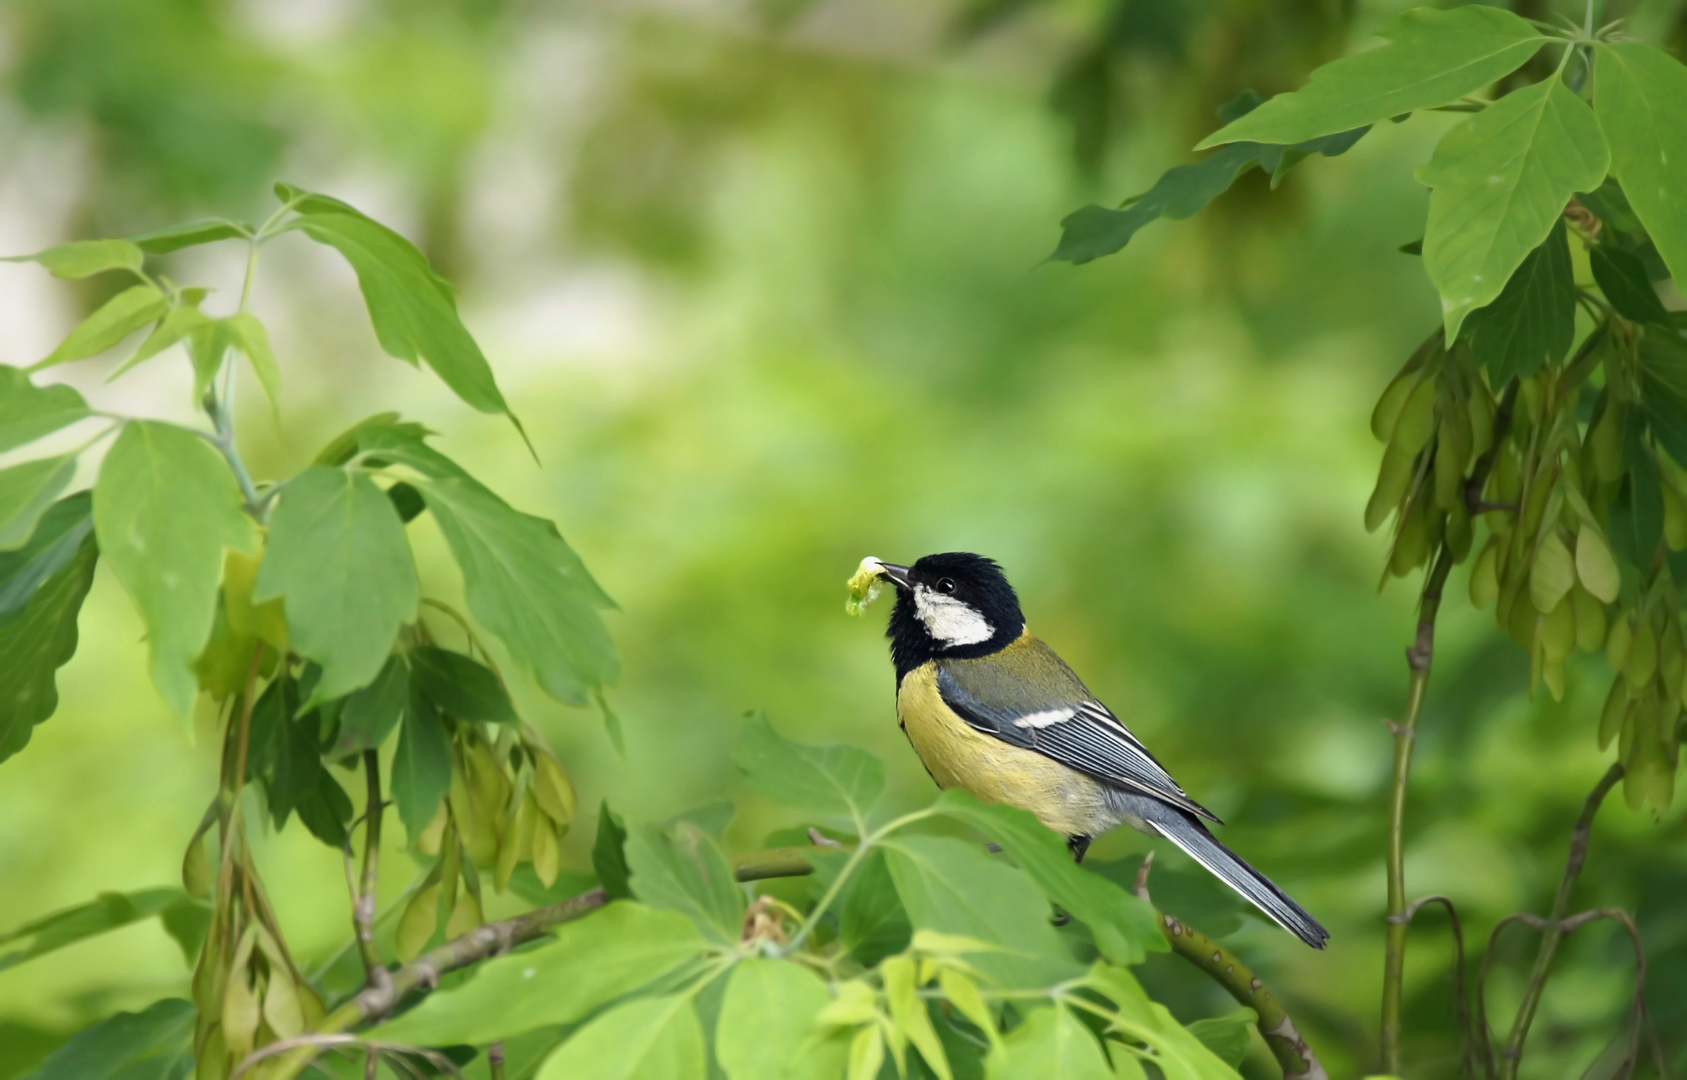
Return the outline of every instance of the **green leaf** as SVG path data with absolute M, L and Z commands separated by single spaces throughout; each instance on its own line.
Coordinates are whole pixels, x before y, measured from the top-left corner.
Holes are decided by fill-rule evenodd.
M 681 822 L 671 833 L 652 825 L 638 824 L 629 829 L 625 843 L 625 855 L 630 874 L 629 883 L 636 898 L 653 907 L 680 912 L 691 917 L 708 937 L 725 944 L 736 944 L 742 936 L 745 899 L 732 871 L 714 840 L 690 822 Z
M 491 368 L 459 317 L 451 287 L 433 271 L 425 256 L 408 240 L 339 200 L 278 184 L 277 196 L 292 203 L 300 215 L 288 224 L 315 240 L 338 249 L 355 270 L 378 340 L 387 354 L 413 364 L 424 360 L 466 404 L 482 412 L 512 415 L 497 386 Z
M 1622 232 L 1637 236 L 1644 233 L 1644 229 L 1634 212 L 1618 180 L 1613 176 L 1608 176 L 1597 190 L 1578 194 L 1578 200 L 1598 217 L 1607 226 Z M 1595 112 L 1609 141 L 1609 127 L 1596 101 Z M 1613 160 L 1617 154 L 1613 145 Z
M 1023 1022 L 1000 1041 L 988 1056 L 986 1066 L 988 1080 L 1113 1080 L 1113 1074 L 1096 1038 L 1083 1023 L 1064 1006 L 1033 1008 Z
M 157 915 L 174 903 L 186 897 L 178 888 L 160 888 L 131 893 L 103 893 L 96 900 L 59 911 L 32 921 L 0 936 L 0 972 L 30 960 L 65 947 Z
M 1377 32 L 1390 44 L 1328 63 L 1313 72 L 1307 87 L 1277 96 L 1203 140 L 1196 149 L 1241 141 L 1290 144 L 1340 132 L 1420 110 L 1446 105 L 1481 90 L 1523 65 L 1548 40 L 1526 21 L 1502 9 L 1472 4 L 1443 11 L 1427 8 L 1410 9 Z
M 182 429 L 161 422 L 130 421 L 105 458 L 94 492 L 94 521 L 100 549 L 135 602 L 148 631 L 152 679 L 159 692 L 184 720 L 189 717 L 197 689 L 193 666 L 209 638 L 215 611 L 225 549 L 255 552 L 259 542 L 255 523 L 244 513 L 240 487 L 218 454 L 207 442 Z
M 707 1074 L 703 1034 L 689 993 L 634 999 L 602 1015 L 579 1031 L 548 1058 L 537 1074 L 537 1080 L 576 1080 L 585 1076 L 598 1080 L 704 1080 Z
M 549 521 L 517 512 L 449 460 L 410 435 L 389 426 L 360 429 L 359 446 L 422 474 L 417 485 L 442 530 L 463 574 L 470 610 L 477 620 L 502 641 L 513 657 L 552 697 L 569 704 L 586 704 L 588 693 L 617 677 L 618 663 L 598 609 L 614 606 Z
M 864 966 L 871 967 L 887 956 L 901 952 L 908 947 L 912 929 L 882 850 L 875 850 L 868 855 L 845 885 L 837 904 L 840 938 L 848 948 L 850 957 Z
M 266 552 L 253 593 L 257 602 L 282 597 L 294 650 L 323 667 L 312 700 L 333 699 L 372 682 L 386 663 L 399 628 L 417 617 L 419 586 L 407 536 L 392 503 L 367 475 L 318 465 L 287 482 L 272 515 Z
M 24 462 L 6 469 L 0 469 L 0 553 L 23 547 L 31 538 L 41 518 L 76 473 L 77 454 L 66 455 Z
M 0 451 L 7 451 L 26 444 L 88 417 L 90 413 L 87 404 L 79 392 L 67 385 L 34 386 L 25 370 L 0 364 Z
M 1243 174 L 1259 164 L 1260 147 L 1254 142 L 1227 147 L 1195 163 L 1177 166 L 1163 174 L 1152 188 L 1120 210 L 1091 205 L 1079 209 L 1061 220 L 1062 236 L 1050 260 L 1081 264 L 1121 250 L 1142 227 L 1162 217 L 1179 220 L 1191 217 L 1225 191 Z
M 240 312 L 223 320 L 231 343 L 249 360 L 273 407 L 278 406 L 281 392 L 280 371 L 272 350 L 267 331 L 262 322 L 249 312 Z
M 1235 1069 L 1222 1060 L 1187 1028 L 1177 1022 L 1163 1005 L 1150 1000 L 1133 975 L 1124 969 L 1097 962 L 1086 979 L 1085 985 L 1112 1001 L 1119 1011 L 1113 1026 L 1114 1030 L 1144 1043 L 1155 1052 L 1154 1061 L 1167 1080 L 1239 1080 Z
M 1494 302 L 1469 314 L 1464 327 L 1475 359 L 1488 370 L 1490 385 L 1501 388 L 1512 376 L 1527 378 L 1544 365 L 1561 363 L 1575 337 L 1576 289 L 1566 230 L 1561 217 L 1541 244 L 1527 255 Z
M 348 696 L 340 710 L 338 733 L 331 756 L 337 758 L 367 749 L 378 749 L 399 723 L 410 699 L 412 672 L 404 657 L 396 653 L 390 656 L 373 682 Z
M 1687 342 L 1676 331 L 1649 326 L 1640 342 L 1638 356 L 1641 375 L 1642 403 L 1648 425 L 1660 444 L 1678 462 L 1687 461 Z M 1631 455 L 1638 447 L 1624 451 Z
M 121 1012 L 77 1034 L 43 1062 L 29 1080 L 184 1080 L 193 1071 L 193 1040 L 197 1011 L 191 1001 L 172 998 L 158 1002 L 138 1013 Z
M 165 314 L 169 304 L 163 294 L 153 286 L 144 284 L 130 287 L 109 300 L 75 328 L 56 349 L 30 370 L 36 370 L 97 355 L 112 347 L 133 331 Z
M 407 832 L 412 837 L 419 835 L 433 819 L 450 788 L 452 772 L 452 756 L 443 721 L 435 707 L 418 693 L 413 683 L 410 704 L 404 713 L 400 738 L 392 767 L 392 794 Z
M 986 853 L 983 845 L 943 837 L 906 836 L 887 841 L 887 863 L 913 927 L 980 939 L 1004 947 L 1004 952 L 975 955 L 971 960 L 977 968 L 1009 989 L 1049 986 L 1073 974 L 1076 966 L 1051 925 L 1048 903 L 1025 875 Z
M 1595 281 L 1617 313 L 1634 322 L 1670 327 L 1670 316 L 1650 281 L 1643 259 L 1633 252 L 1608 243 L 1592 245 L 1589 251 L 1590 264 Z
M 733 971 L 724 996 L 715 1034 L 716 1055 L 729 1080 L 784 1080 L 788 1066 L 795 1061 L 812 1031 L 816 1014 L 832 1000 L 824 982 L 811 971 L 791 961 L 752 957 L 740 961 Z
M 1624 425 L 1623 462 L 1628 471 L 1609 510 L 1609 535 L 1616 553 L 1633 567 L 1650 567 L 1663 533 L 1664 512 L 1661 479 L 1657 463 L 1642 441 L 1640 424 L 1631 422 Z
M 578 920 L 562 924 L 553 930 L 554 941 L 485 962 L 460 986 L 435 992 L 402 1016 L 372 1030 L 372 1038 L 423 1045 L 482 1044 L 546 1025 L 578 1022 L 602 1006 L 665 975 L 698 956 L 707 945 L 691 920 L 679 915 L 620 900 Z
M 1116 965 L 1139 964 L 1150 951 L 1160 952 L 1168 949 L 1153 907 L 1104 877 L 1087 871 L 1073 861 L 1063 840 L 1026 811 L 1000 804 L 984 804 L 964 791 L 952 789 L 942 793 L 935 806 L 942 813 L 974 827 L 1001 845 L 1052 901 L 1089 927 L 1101 954 Z
M 1192 1034 L 1217 1057 L 1233 1068 L 1239 1068 L 1249 1044 L 1252 1029 L 1257 1020 L 1257 1015 L 1252 1009 L 1242 1008 L 1223 1017 L 1197 1020 L 1187 1026 L 1188 1031 Z
M 1548 237 L 1572 194 L 1596 189 L 1606 174 L 1611 155 L 1591 109 L 1559 80 L 1552 79 L 1516 90 L 1447 132 L 1429 163 L 1418 170 L 1418 179 L 1432 189 L 1423 253 L 1426 270 L 1441 294 L 1447 342 L 1454 341 L 1467 314 L 1495 300 L 1526 255 Z
M 203 332 L 213 324 L 213 320 L 194 306 L 183 305 L 170 309 L 159 322 L 156 327 L 142 342 L 134 354 L 111 372 L 106 381 L 111 382 L 145 361 L 157 355 L 186 338 Z
M 629 883 L 629 872 L 625 851 L 627 833 L 621 820 L 605 800 L 601 803 L 592 856 L 594 869 L 610 900 L 633 898 L 633 893 Z
M 420 689 L 441 710 L 455 719 L 474 722 L 519 723 L 518 718 L 507 692 L 496 674 L 484 665 L 461 653 L 432 646 L 423 646 L 411 650 L 409 655 L 414 680 Z
M 211 218 L 158 229 L 130 236 L 127 240 L 149 254 L 166 254 L 183 248 L 228 239 L 252 237 L 252 229 L 247 225 L 227 219 Z
M 300 683 L 286 675 L 271 682 L 254 706 L 250 734 L 249 773 L 264 782 L 270 813 L 278 831 L 295 811 L 306 828 L 323 843 L 338 850 L 345 843 L 353 809 L 349 797 L 322 761 L 322 711 L 315 708 L 300 712 Z
M 347 463 L 360 450 L 360 440 L 366 432 L 383 429 L 418 442 L 433 433 L 422 424 L 402 421 L 398 412 L 383 412 L 368 417 L 349 428 L 330 441 L 319 453 L 312 464 L 319 465 L 339 466 Z
M 186 963 L 190 966 L 194 965 L 209 929 L 212 913 L 210 905 L 187 895 L 160 911 L 160 920 L 166 932 L 177 944 L 182 951 Z
M 119 239 L 77 241 L 57 246 L 31 255 L 6 257 L 0 260 L 10 262 L 36 262 L 56 277 L 63 279 L 80 279 L 111 270 L 140 271 L 144 260 L 143 250 L 131 242 Z
M 1594 108 L 1611 147 L 1612 171 L 1677 282 L 1687 282 L 1687 67 L 1660 49 L 1650 45 L 1601 43 L 1596 50 L 1595 77 L 1597 90 Z
M 820 814 L 850 816 L 863 822 L 883 793 L 885 781 L 884 763 L 868 752 L 848 745 L 817 747 L 794 742 L 779 736 L 761 711 L 749 712 L 741 725 L 738 749 L 734 759 L 751 791 L 782 804 Z
M 91 492 L 83 491 L 56 502 L 41 518 L 28 542 L 14 551 L 0 552 L 0 626 L 24 613 L 36 593 L 61 569 L 77 557 L 83 541 L 93 531 Z

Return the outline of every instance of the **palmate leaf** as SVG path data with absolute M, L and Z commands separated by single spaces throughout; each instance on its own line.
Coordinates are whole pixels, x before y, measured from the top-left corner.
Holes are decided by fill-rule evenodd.
M 338 733 L 330 757 L 337 758 L 363 750 L 378 749 L 399 723 L 409 703 L 411 695 L 411 670 L 405 656 L 395 653 L 390 656 L 373 682 L 348 696 L 339 710 Z
M 1687 281 L 1687 66 L 1652 45 L 1601 43 L 1596 50 L 1594 107 L 1611 148 L 1611 169 L 1677 282 Z
M 1446 10 L 1412 8 L 1377 32 L 1390 44 L 1328 63 L 1314 71 L 1307 86 L 1296 92 L 1281 94 L 1203 140 L 1196 149 L 1243 141 L 1290 144 L 1340 132 L 1419 110 L 1447 105 L 1486 87 L 1523 65 L 1548 39 L 1525 20 L 1502 9 L 1474 4 Z
M 1219 1057 L 1193 1033 L 1177 1021 L 1163 1005 L 1150 1000 L 1136 979 L 1128 970 L 1097 962 L 1084 981 L 1087 987 L 1112 1001 L 1119 1013 L 1113 1030 L 1141 1041 L 1155 1052 L 1154 1060 L 1167 1080 L 1238 1080 L 1237 1071 Z
M 708 943 L 686 916 L 620 900 L 589 916 L 553 929 L 554 941 L 478 965 L 467 982 L 432 994 L 407 1013 L 372 1030 L 371 1038 L 422 1045 L 483 1044 L 547 1025 L 577 1023 L 607 1003 L 648 984 L 700 956 Z
M 987 1060 L 988 1080 L 1115 1080 L 1096 1037 L 1067 1007 L 1056 1005 L 1048 1008 L 1034 1008 L 1020 1025 L 999 1041 Z
M 729 1080 L 786 1080 L 788 1070 L 811 1035 L 815 1017 L 832 999 L 823 981 L 810 970 L 792 961 L 752 957 L 740 961 L 733 971 L 722 1001 L 715 1037 L 716 1055 Z
M 66 455 L 24 462 L 6 469 L 0 469 L 0 553 L 22 547 L 30 539 L 38 522 L 60 492 L 68 485 L 76 470 L 77 454 Z
M 193 1036 L 198 1011 L 191 1001 L 173 998 L 160 1001 L 138 1013 L 121 1012 L 77 1034 L 42 1063 L 29 1080 L 184 1080 L 193 1070 Z
M 1250 1041 L 1252 1029 L 1257 1020 L 1257 1014 L 1251 1009 L 1243 1008 L 1222 1017 L 1202 1019 L 1189 1023 L 1188 1030 L 1217 1057 L 1233 1068 L 1239 1068 Z
M 425 361 L 466 404 L 482 412 L 506 414 L 515 419 L 501 394 L 486 359 L 460 319 L 451 287 L 433 271 L 425 256 L 405 238 L 339 200 L 278 183 L 275 193 L 299 213 L 288 226 L 340 251 L 356 272 L 377 338 L 387 354 L 410 363 Z
M 84 517 L 81 525 L 66 525 L 63 533 L 43 526 L 39 542 L 0 558 L 0 596 L 9 605 L 18 604 L 0 625 L 0 655 L 6 659 L 0 667 L 0 763 L 22 750 L 32 736 L 33 727 L 51 717 L 57 705 L 56 671 L 72 658 L 78 643 L 77 617 L 93 579 L 98 553 Z M 85 499 L 79 509 L 86 514 Z
M 561 702 L 580 705 L 618 675 L 618 664 L 599 610 L 614 605 L 549 521 L 518 512 L 418 438 L 394 426 L 370 425 L 357 428 L 358 446 L 383 460 L 420 473 L 416 486 L 436 519 L 462 572 L 470 611 L 506 647 L 520 668 L 531 673 L 546 692 Z
M 1423 252 L 1425 268 L 1440 293 L 1447 341 L 1454 342 L 1467 315 L 1497 298 L 1524 258 L 1547 238 L 1573 194 L 1595 189 L 1606 176 L 1610 154 L 1592 110 L 1559 80 L 1553 78 L 1513 92 L 1451 130 L 1440 142 L 1430 162 L 1418 170 L 1418 179 L 1432 189 Z
M 1592 245 L 1589 251 L 1590 267 L 1596 282 L 1613 308 L 1625 318 L 1638 323 L 1648 323 L 1667 328 L 1665 332 L 1671 332 L 1670 315 L 1651 283 L 1643 259 L 1633 251 L 1607 243 Z
M 742 934 L 745 900 L 732 871 L 714 840 L 692 823 L 682 821 L 671 831 L 649 824 L 635 824 L 626 831 L 625 852 L 631 890 L 637 898 L 649 906 L 688 914 L 706 935 L 723 944 L 737 943 Z
M 392 504 L 367 475 L 333 467 L 312 467 L 286 483 L 272 516 L 266 553 L 254 590 L 255 600 L 283 599 L 294 650 L 320 665 L 323 673 L 313 692 L 313 701 L 329 700 L 371 683 L 386 662 L 399 627 L 415 619 L 421 593 L 405 529 Z
M 106 457 L 94 490 L 94 521 L 100 549 L 135 602 L 148 631 L 152 679 L 159 692 L 183 719 L 188 718 L 197 689 L 193 668 L 211 633 L 225 549 L 255 552 L 259 542 L 256 525 L 242 510 L 242 496 L 235 478 L 209 443 L 176 426 L 135 420 L 128 423 Z
M 139 271 L 145 258 L 142 249 L 130 241 L 117 239 L 69 242 L 31 255 L 6 257 L 0 261 L 15 262 L 36 262 L 54 276 L 63 279 L 80 279 L 111 270 Z
M 690 993 L 636 998 L 603 1014 L 576 1033 L 547 1059 L 537 1074 L 538 1080 L 574 1080 L 586 1076 L 598 1080 L 704 1080 L 707 1074 L 703 1033 Z
M 943 814 L 978 829 L 1000 844 L 1051 900 L 1089 927 L 1103 956 L 1117 965 L 1139 964 L 1149 951 L 1161 952 L 1168 949 L 1153 907 L 1106 878 L 1086 871 L 1073 862 L 1063 841 L 1028 812 L 1000 804 L 985 804 L 963 791 L 952 789 L 941 795 L 935 806 Z
M 885 776 L 883 763 L 873 755 L 856 747 L 844 745 L 817 747 L 786 740 L 775 731 L 762 712 L 749 713 L 741 726 L 739 745 L 734 759 L 745 778 L 746 785 L 757 793 L 782 804 L 824 815 L 854 816 L 862 820 L 873 809 L 884 790 Z
M 89 408 L 79 392 L 67 385 L 34 386 L 25 370 L 0 364 L 0 451 L 7 451 L 26 444 L 88 417 Z
M 1561 218 L 1541 244 L 1527 255 L 1495 301 L 1469 315 L 1464 326 L 1476 361 L 1488 369 L 1490 385 L 1501 388 L 1513 376 L 1528 378 L 1545 364 L 1558 364 L 1570 349 L 1575 331 L 1576 289 L 1566 230 Z
M 165 314 L 169 306 L 165 295 L 152 285 L 143 284 L 133 286 L 114 296 L 84 320 L 45 358 L 36 364 L 32 371 L 94 356 L 110 348 L 134 331 Z
M 318 708 L 300 712 L 300 684 L 286 676 L 275 679 L 255 703 L 251 724 L 249 770 L 264 782 L 269 807 L 276 829 L 280 830 L 295 811 L 308 830 L 326 845 L 337 848 L 345 843 L 353 809 L 348 795 L 322 762 L 322 712 Z

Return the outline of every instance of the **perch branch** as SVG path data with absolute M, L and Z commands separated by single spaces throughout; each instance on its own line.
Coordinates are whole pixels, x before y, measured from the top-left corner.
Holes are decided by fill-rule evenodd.
M 1173 950 L 1205 972 L 1239 1003 L 1254 1010 L 1257 1016 L 1257 1028 L 1281 1066 L 1286 1080 L 1327 1080 L 1328 1075 L 1311 1048 L 1300 1034 L 1283 1006 L 1251 971 L 1234 955 L 1205 935 L 1170 915 L 1156 912 L 1162 931 Z M 1136 874 L 1135 894 L 1152 905 L 1147 882 L 1154 858 L 1151 851 L 1144 859 Z

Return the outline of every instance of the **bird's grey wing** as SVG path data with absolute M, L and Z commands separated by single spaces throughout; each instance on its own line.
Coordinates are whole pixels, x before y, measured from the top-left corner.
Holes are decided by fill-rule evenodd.
M 992 680 L 977 679 L 965 664 L 938 664 L 937 684 L 942 700 L 974 729 L 1019 747 L 1030 749 L 1099 780 L 1160 799 L 1186 811 L 1221 824 L 1216 816 L 1191 799 L 1138 739 L 1105 705 L 1090 698 L 1060 696 L 1036 701 L 1026 695 L 993 693 Z

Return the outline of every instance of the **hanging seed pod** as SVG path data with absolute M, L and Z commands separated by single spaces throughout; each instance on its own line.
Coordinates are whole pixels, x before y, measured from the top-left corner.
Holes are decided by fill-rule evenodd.
M 1537 628 L 1540 617 L 1533 605 L 1520 591 L 1510 608 L 1509 619 L 1506 629 L 1515 641 L 1533 655 L 1536 650 L 1536 638 Z
M 423 854 L 436 857 L 440 854 L 442 840 L 449 818 L 448 802 L 442 801 L 434 817 L 418 836 L 416 841 L 418 850 Z
M 576 811 L 577 797 L 567 773 L 560 761 L 546 751 L 535 754 L 535 769 L 533 779 L 533 793 L 543 811 L 564 835 Z
M 1402 523 L 1390 560 L 1390 572 L 1397 577 L 1404 577 L 1425 562 L 1429 554 L 1432 534 L 1439 526 L 1438 513 L 1424 504 L 1427 500 L 1418 499 Z
M 205 1028 L 203 1038 L 196 1035 L 195 1058 L 195 1080 L 226 1080 L 230 1073 L 229 1054 L 224 1040 L 220 1020 Z
M 537 816 L 532 839 L 532 859 L 535 872 L 542 884 L 548 888 L 554 884 L 559 873 L 561 864 L 561 851 L 558 833 L 545 818 Z
M 1614 670 L 1620 673 L 1624 672 L 1633 637 L 1633 627 L 1628 613 L 1620 613 L 1611 624 L 1607 635 L 1606 648 L 1607 661 Z
M 1589 432 L 1588 443 L 1595 472 L 1601 482 L 1608 484 L 1613 483 L 1622 475 L 1623 410 L 1615 401 L 1608 401 L 1603 414 L 1596 418 Z
M 1370 422 L 1371 432 L 1378 441 L 1385 444 L 1391 441 L 1398 422 L 1418 382 L 1412 374 L 1403 373 L 1395 378 L 1386 388 L 1374 407 Z
M 455 910 L 460 882 L 463 873 L 462 846 L 453 832 L 447 836 L 447 845 L 438 867 L 440 874 L 440 907 L 442 911 L 448 913 Z
M 1539 428 L 1542 420 L 1544 393 L 1538 376 L 1532 376 L 1520 381 L 1514 411 L 1514 421 L 1524 428 L 1529 429 Z
M 1365 510 L 1365 526 L 1368 532 L 1373 532 L 1390 517 L 1405 498 L 1412 478 L 1416 454 L 1400 451 L 1391 445 L 1385 450 L 1379 471 L 1378 480 Z
M 1603 605 L 1584 588 L 1578 585 L 1571 590 L 1570 598 L 1574 613 L 1577 647 L 1586 652 L 1592 653 L 1604 648 L 1607 626 Z
M 192 897 L 209 900 L 214 882 L 214 872 L 202 831 L 195 833 L 185 852 L 182 867 L 183 889 Z
M 1530 575 L 1531 598 L 1536 610 L 1544 614 L 1551 612 L 1560 606 L 1576 579 L 1573 556 L 1555 529 L 1544 537 L 1537 547 Z
M 1547 659 L 1561 665 L 1574 649 L 1576 644 L 1576 622 L 1571 601 L 1566 600 L 1560 602 L 1553 610 L 1543 616 L 1538 634 L 1540 645 Z
M 1530 486 L 1527 497 L 1527 503 L 1523 510 L 1521 525 L 1523 536 L 1533 536 L 1555 523 L 1551 519 L 1556 515 L 1548 513 L 1553 500 L 1557 469 L 1551 461 L 1543 461 Z
M 470 890 L 464 890 L 460 895 L 446 927 L 446 936 L 448 940 L 457 938 L 482 925 L 484 920 L 479 900 Z
M 497 891 L 502 892 L 506 890 L 511 876 L 518 863 L 530 859 L 535 828 L 535 818 L 539 813 L 537 804 L 529 792 L 521 792 L 514 800 L 514 805 L 508 813 L 508 820 L 501 830 L 502 838 L 494 880 Z
M 1562 702 L 1567 684 L 1567 674 L 1565 662 L 1562 658 L 1556 660 L 1548 657 L 1541 666 L 1541 678 L 1555 702 Z
M 1390 445 L 1406 453 L 1415 454 L 1426 446 L 1435 430 L 1436 391 L 1433 379 L 1425 379 L 1415 387 L 1401 413 L 1390 438 Z
M 237 1060 L 242 1060 L 251 1054 L 261 1018 L 259 1002 L 251 986 L 252 975 L 250 962 L 256 939 L 256 927 L 252 926 L 241 938 L 228 974 L 221 1012 L 221 1024 L 224 1040 L 231 1055 Z
M 1520 496 L 1521 490 L 1522 463 L 1521 456 L 1512 446 L 1505 446 L 1498 453 L 1492 483 L 1495 501 L 1503 503 L 1516 503 Z
M 482 817 L 460 771 L 454 772 L 448 798 L 452 818 L 456 825 L 461 843 L 474 864 L 484 866 L 492 865 L 496 860 L 498 848 L 498 836 L 492 820 Z
M 1584 524 L 1577 538 L 1575 563 L 1577 576 L 1590 593 L 1604 603 L 1612 603 L 1618 598 L 1621 583 L 1620 572 L 1608 543 L 1592 522 Z
M 1446 543 L 1455 564 L 1462 563 L 1469 555 L 1473 539 L 1473 531 L 1470 516 L 1461 498 L 1452 508 L 1445 513 L 1444 534 Z
M 1490 537 L 1473 565 L 1469 580 L 1469 595 L 1472 606 L 1480 611 L 1496 600 L 1499 593 L 1499 583 L 1497 570 L 1498 538 Z
M 1601 714 L 1598 735 L 1598 747 L 1603 752 L 1622 730 L 1631 706 L 1631 699 L 1629 695 L 1625 678 L 1619 672 L 1614 679 Z
M 421 954 L 436 932 L 438 925 L 441 887 L 437 883 L 423 887 L 413 896 L 401 915 L 396 933 L 395 950 L 400 961 L 407 963 Z
M 1687 504 L 1672 484 L 1666 483 L 1662 485 L 1664 512 L 1664 537 L 1671 551 L 1680 551 L 1687 547 Z
M 1493 426 L 1495 406 L 1485 387 L 1479 384 L 1466 403 L 1466 413 L 1470 427 L 1471 439 L 1470 447 L 1472 459 L 1486 452 L 1493 446 Z
M 1657 670 L 1658 662 L 1657 634 L 1648 619 L 1641 619 L 1635 629 L 1633 640 L 1629 647 L 1623 670 L 1633 690 L 1638 693 L 1646 688 Z
M 1664 631 L 1659 640 L 1659 651 L 1658 672 L 1667 700 L 1678 701 L 1682 689 L 1684 669 L 1683 642 L 1680 625 L 1675 618 L 1668 618 Z
M 1625 765 L 1624 786 L 1625 801 L 1632 811 L 1639 811 L 1647 801 L 1652 801 L 1654 806 L 1661 809 L 1659 774 L 1663 772 L 1663 751 L 1659 730 L 1659 704 L 1654 695 L 1646 695 L 1637 705 L 1631 723 L 1632 731 L 1622 757 Z
M 266 948 L 263 939 L 268 936 L 260 932 L 260 948 L 263 948 L 268 962 L 268 976 L 261 1009 L 265 1023 L 278 1038 L 292 1038 L 305 1031 L 305 1017 L 298 986 L 294 981 L 283 956 L 271 952 L 272 942 Z

